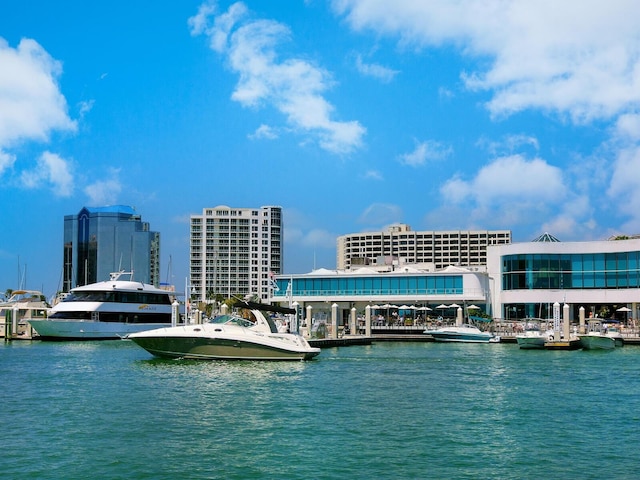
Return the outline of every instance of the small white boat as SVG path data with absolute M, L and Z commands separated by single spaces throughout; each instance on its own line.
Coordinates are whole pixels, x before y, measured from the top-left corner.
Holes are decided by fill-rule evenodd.
M 245 308 L 250 314 L 243 316 L 239 314 L 227 314 L 218 316 L 209 323 L 162 328 L 133 334 L 126 337 L 152 354 L 158 357 L 212 360 L 308 360 L 320 354 L 320 349 L 313 347 L 299 334 L 279 332 L 276 323 L 269 317 L 264 315 L 263 311 L 294 314 L 295 310 L 248 302 L 236 303 L 236 307 Z
M 430 335 L 438 342 L 453 342 L 476 343 L 495 343 L 500 342 L 500 337 L 490 332 L 485 332 L 473 325 L 464 324 L 457 326 L 448 326 L 433 330 L 425 330 L 423 333 Z
M 616 327 L 610 328 L 603 326 L 601 321 L 590 320 L 589 323 L 588 332 L 584 334 L 579 334 L 580 342 L 583 349 L 588 350 L 595 350 L 599 349 L 606 350 L 610 350 L 623 345 L 623 337 Z
M 527 319 L 525 322 L 524 331 L 516 335 L 516 341 L 520 349 L 545 349 L 545 343 L 553 340 L 554 333 L 552 329 L 544 328 L 547 325 L 545 321 L 538 319 Z
M 30 320 L 29 322 L 36 331 L 42 340 L 95 340 L 124 338 L 127 334 L 171 325 L 173 292 L 159 289 L 151 285 L 133 281 L 133 273 L 121 271 L 111 274 L 110 280 L 82 286 L 75 288 L 50 310 L 48 318 Z M 126 275 L 130 276 L 128 280 L 120 278 Z
M 44 296 L 40 291 L 32 290 L 14 290 L 7 301 L 0 303 L 0 335 L 8 339 L 32 339 L 38 337 L 34 333 L 32 328 L 29 322 L 36 320 L 47 318 L 47 313 L 50 307 L 46 301 Z

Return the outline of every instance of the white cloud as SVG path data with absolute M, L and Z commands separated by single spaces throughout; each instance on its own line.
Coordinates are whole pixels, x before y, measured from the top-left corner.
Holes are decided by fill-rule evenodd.
M 15 155 L 10 154 L 5 152 L 0 149 L 0 177 L 3 175 L 4 171 L 12 167 L 15 162 Z
M 392 81 L 399 72 L 399 71 L 388 68 L 378 64 L 372 63 L 367 63 L 363 62 L 361 55 L 356 55 L 356 69 L 363 75 L 375 78 L 383 82 L 387 83 Z
M 451 200 L 473 198 L 476 202 L 486 204 L 500 204 L 506 201 L 516 201 L 520 199 L 545 200 L 556 202 L 564 197 L 565 191 L 561 169 L 550 165 L 540 158 L 529 160 L 519 155 L 514 155 L 507 157 L 502 157 L 483 167 L 472 181 L 466 182 L 456 178 L 452 179 L 443 186 L 442 191 Z
M 482 137 L 478 142 L 478 146 L 485 148 L 492 156 L 499 156 L 508 155 L 517 152 L 521 152 L 525 147 L 532 149 L 537 152 L 540 148 L 538 140 L 536 137 L 530 135 L 520 134 L 513 134 L 511 135 L 507 135 L 498 141 L 492 141 Z
M 615 135 L 624 141 L 640 142 L 640 114 L 627 114 L 619 116 L 615 127 L 616 129 Z
M 344 16 L 354 30 L 371 30 L 377 35 L 396 36 L 402 45 L 422 48 L 452 45 L 468 56 L 482 61 L 477 70 L 463 73 L 463 78 L 469 88 L 493 91 L 493 96 L 486 105 L 493 115 L 506 115 L 529 108 L 537 108 L 569 115 L 574 121 L 582 122 L 597 118 L 610 118 L 640 106 L 640 23 L 636 20 L 640 15 L 640 4 L 635 0 L 612 0 L 605 2 L 594 0 L 539 0 L 535 2 L 512 0 L 489 0 L 481 2 L 474 0 L 417 2 L 410 0 L 383 2 L 376 0 L 333 0 L 332 4 L 337 14 Z
M 376 181 L 383 180 L 383 176 L 381 172 L 377 170 L 367 170 L 369 171 L 365 172 L 364 177 L 365 179 L 376 180 Z
M 497 159 L 480 169 L 473 179 L 466 181 L 458 176 L 452 178 L 441 187 L 442 198 L 447 208 L 468 202 L 467 209 L 467 220 L 475 223 L 511 225 L 515 226 L 524 223 L 533 223 L 546 221 L 560 209 L 565 202 L 573 200 L 563 179 L 563 172 L 558 168 L 550 165 L 540 158 L 529 160 L 519 154 Z
M 613 166 L 613 172 L 610 185 L 607 193 L 610 198 L 617 199 L 618 211 L 629 218 L 629 227 L 633 233 L 640 232 L 640 146 L 636 145 L 621 150 Z
M 112 169 L 109 173 L 109 177 L 95 182 L 85 187 L 83 191 L 89 198 L 90 205 L 108 205 L 117 203 L 120 194 L 122 190 L 122 186 L 119 177 L 120 169 Z
M 277 130 L 272 127 L 268 126 L 269 125 L 261 124 L 256 130 L 253 134 L 248 135 L 249 138 L 254 140 L 261 139 L 267 139 L 272 140 L 278 138 L 278 134 Z
M 57 197 L 69 197 L 73 192 L 73 177 L 70 163 L 58 155 L 47 151 L 45 151 L 38 159 L 36 168 L 30 171 L 27 170 L 23 171 L 20 177 L 24 187 L 32 189 L 44 187 L 49 187 Z
M 0 148 L 6 148 L 16 143 L 27 140 L 47 141 L 51 132 L 55 130 L 76 131 L 76 123 L 68 117 L 66 100 L 59 90 L 57 80 L 62 71 L 61 64 L 55 60 L 36 42 L 30 39 L 22 39 L 16 49 L 10 47 L 4 39 L 0 38 Z
M 429 141 L 420 142 L 416 144 L 416 148 L 411 152 L 399 156 L 398 161 L 404 165 L 413 166 L 421 166 L 430 161 L 441 160 L 449 156 L 452 152 L 452 148 L 438 142 L 429 140 Z
M 245 106 L 258 108 L 266 104 L 274 107 L 283 114 L 294 129 L 315 137 L 322 148 L 335 154 L 347 154 L 361 147 L 366 130 L 356 121 L 341 122 L 333 119 L 334 108 L 322 95 L 333 83 L 329 73 L 306 60 L 295 58 L 279 59 L 277 46 L 291 37 L 288 26 L 274 21 L 251 18 L 244 4 L 236 2 L 225 13 L 211 18 L 215 13 L 215 8 L 208 6 L 201 7 L 197 15 L 189 20 L 192 34 L 206 34 L 211 40 L 211 48 L 225 55 L 230 68 L 239 75 L 239 81 L 231 98 Z

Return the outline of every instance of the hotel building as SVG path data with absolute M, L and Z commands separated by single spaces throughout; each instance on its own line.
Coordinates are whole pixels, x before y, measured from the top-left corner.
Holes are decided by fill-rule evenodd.
M 234 208 L 226 206 L 218 206 L 214 208 L 204 208 L 201 215 L 190 215 L 190 273 L 192 297 L 204 302 L 220 294 L 226 298 L 237 295 L 257 294 L 261 300 L 268 301 L 271 295 L 272 283 L 272 276 L 282 273 L 283 257 L 283 237 L 282 208 L 277 206 L 265 206 L 258 208 Z
M 157 287 L 159 283 L 160 234 L 150 230 L 149 223 L 142 221 L 141 217 L 132 207 L 119 205 L 102 207 L 83 207 L 77 215 L 65 215 L 64 220 L 63 283 L 63 291 L 68 293 L 71 288 L 109 279 L 111 273 L 122 270 L 133 271 L 135 280 L 153 285 Z
M 487 249 L 488 245 L 511 244 L 511 231 L 507 230 L 488 231 L 484 230 L 414 231 L 406 224 L 393 225 L 385 231 L 356 233 L 337 237 L 337 268 L 341 271 L 368 265 L 395 264 L 409 265 L 414 264 L 431 265 L 430 269 L 442 269 L 450 265 L 477 268 L 484 268 L 487 261 Z

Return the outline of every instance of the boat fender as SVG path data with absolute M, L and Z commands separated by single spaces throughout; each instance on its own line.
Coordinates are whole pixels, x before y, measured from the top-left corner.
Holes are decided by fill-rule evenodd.
M 554 341 L 554 335 L 549 335 L 548 337 L 548 341 Z

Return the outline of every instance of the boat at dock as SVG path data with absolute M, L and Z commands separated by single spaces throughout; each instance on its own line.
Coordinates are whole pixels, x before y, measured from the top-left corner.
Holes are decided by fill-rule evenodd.
M 172 292 L 157 288 L 152 285 L 133 280 L 133 272 L 120 271 L 111 274 L 109 280 L 75 288 L 50 310 L 48 318 L 30 320 L 29 322 L 42 340 L 97 340 L 122 338 L 128 334 L 157 328 L 172 324 Z
M 207 323 L 162 328 L 131 334 L 126 337 L 152 354 L 159 357 L 210 360 L 310 360 L 320 353 L 320 348 L 312 347 L 300 334 L 280 332 L 275 321 L 266 313 L 270 312 L 294 315 L 296 310 L 280 307 L 244 301 L 235 303 L 236 308 L 242 309 L 243 313 L 235 313 L 219 315 Z
M 548 328 L 549 321 L 538 319 L 526 319 L 524 323 L 524 331 L 523 331 L 515 336 L 518 345 L 520 349 L 545 349 L 545 343 L 553 340 L 554 333 L 552 329 Z
M 623 337 L 617 328 L 604 326 L 601 321 L 590 320 L 587 333 L 578 335 L 583 349 L 588 350 L 610 350 L 623 345 Z
M 23 339 L 30 340 L 36 337 L 31 326 L 30 322 L 35 320 L 46 319 L 50 306 L 47 302 L 44 295 L 40 291 L 32 290 L 16 290 L 11 292 L 10 298 L 4 302 L 0 302 L 0 335 L 7 339 Z
M 432 336 L 435 341 L 440 342 L 453 342 L 476 343 L 496 343 L 500 341 L 500 337 L 490 332 L 481 331 L 478 327 L 468 324 L 462 324 L 464 325 L 442 327 L 434 330 L 426 330 L 422 333 Z

